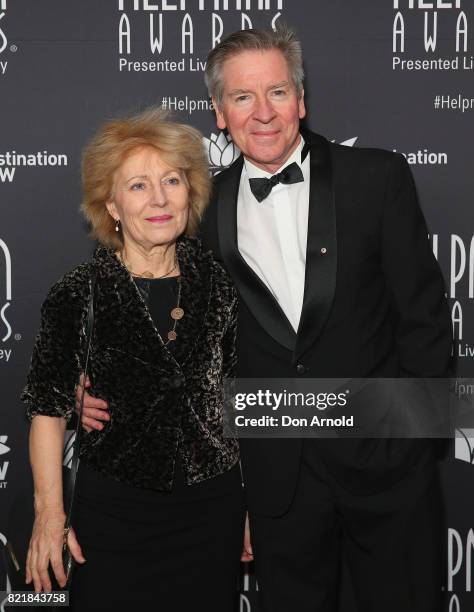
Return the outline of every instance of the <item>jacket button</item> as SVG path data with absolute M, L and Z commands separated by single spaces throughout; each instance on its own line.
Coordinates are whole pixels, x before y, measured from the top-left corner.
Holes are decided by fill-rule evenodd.
M 299 363 L 298 363 L 296 367 L 296 370 L 299 375 L 303 374 L 306 372 L 306 368 L 303 364 Z

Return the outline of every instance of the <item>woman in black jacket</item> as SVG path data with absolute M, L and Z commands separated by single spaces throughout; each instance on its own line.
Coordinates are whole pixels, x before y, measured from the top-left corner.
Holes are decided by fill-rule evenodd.
M 99 129 L 83 156 L 83 210 L 100 244 L 91 262 L 77 266 L 52 287 L 42 307 L 42 319 L 23 396 L 31 423 L 30 454 L 35 486 L 35 520 L 27 558 L 27 582 L 33 581 L 37 592 L 51 587 L 47 571 L 49 561 L 61 586 L 65 581 L 61 559 L 64 518 L 61 469 L 64 430 L 74 408 L 75 386 L 83 369 L 87 310 L 93 269 L 97 279 L 94 294 L 95 317 L 89 366 L 90 393 L 109 402 L 110 419 L 103 428 L 82 436 L 73 526 L 67 537 L 70 550 L 79 564 L 72 581 L 71 602 L 72 610 L 185 610 L 189 609 L 224 612 L 233 610 L 243 537 L 244 508 L 237 442 L 223 435 L 223 379 L 234 375 L 237 295 L 227 274 L 193 236 L 208 198 L 210 185 L 201 136 L 194 128 L 165 120 L 159 110 L 151 110 L 130 118 L 107 123 Z

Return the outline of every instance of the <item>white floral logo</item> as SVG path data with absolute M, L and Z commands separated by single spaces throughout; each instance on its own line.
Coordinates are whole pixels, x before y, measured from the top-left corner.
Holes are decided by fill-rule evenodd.
M 209 139 L 204 137 L 203 142 L 208 155 L 209 167 L 214 175 L 228 167 L 239 157 L 240 151 L 231 139 L 230 135 L 226 135 L 224 132 L 220 132 L 218 136 L 216 134 L 212 133 Z

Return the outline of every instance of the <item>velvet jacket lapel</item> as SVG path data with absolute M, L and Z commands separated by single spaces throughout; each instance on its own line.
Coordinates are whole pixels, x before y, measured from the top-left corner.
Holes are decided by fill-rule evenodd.
M 310 194 L 304 300 L 300 324 L 296 334 L 278 303 L 262 281 L 248 265 L 240 254 L 237 241 L 237 201 L 243 162 L 242 156 L 226 171 L 225 179 L 219 187 L 217 207 L 219 245 L 222 257 L 240 293 L 253 315 L 270 336 L 286 348 L 292 351 L 295 361 L 310 347 L 322 330 L 329 314 L 334 296 L 336 281 L 337 252 L 335 207 L 329 144 L 325 139 L 309 131 L 302 131 L 310 156 Z
M 96 326 L 98 343 L 129 354 L 146 362 L 173 369 L 186 363 L 196 349 L 198 338 L 208 311 L 212 285 L 212 277 L 210 255 L 202 252 L 199 244 L 194 238 L 182 237 L 177 242 L 177 253 L 182 279 L 181 303 L 186 315 L 178 322 L 177 329 L 178 337 L 172 349 L 166 347 L 151 318 L 145 303 L 140 293 L 128 271 L 115 256 L 112 250 L 99 246 L 94 253 L 94 262 L 98 271 L 98 279 L 96 297 Z

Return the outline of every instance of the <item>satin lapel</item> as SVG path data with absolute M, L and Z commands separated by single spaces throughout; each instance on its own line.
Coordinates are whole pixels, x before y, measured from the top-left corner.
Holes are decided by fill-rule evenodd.
M 336 284 L 337 254 L 336 217 L 333 180 L 329 144 L 325 139 L 315 134 L 303 132 L 305 141 L 310 147 L 310 193 L 304 295 L 302 311 L 294 354 L 294 360 L 298 359 L 315 341 L 323 329 L 333 302 Z
M 237 237 L 237 202 L 240 179 L 244 159 L 240 157 L 225 173 L 225 178 L 219 186 L 217 208 L 219 245 L 223 261 L 232 277 L 240 295 L 258 322 L 270 336 L 289 350 L 294 350 L 296 335 L 292 327 L 278 303 L 265 285 L 245 261 L 238 250 Z

